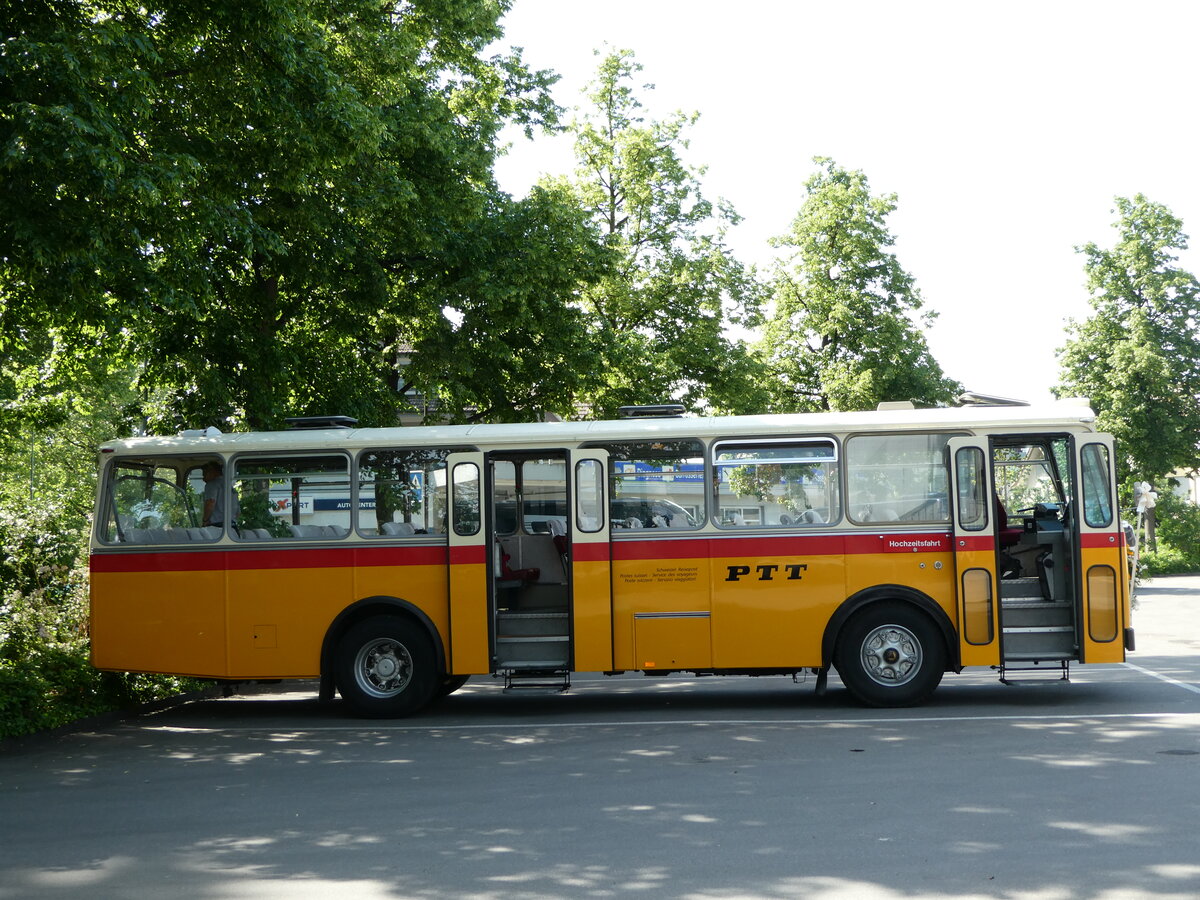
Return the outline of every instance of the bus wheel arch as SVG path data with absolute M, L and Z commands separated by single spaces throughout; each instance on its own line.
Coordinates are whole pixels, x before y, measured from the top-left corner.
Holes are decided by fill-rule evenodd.
M 345 657 L 351 652 L 346 644 L 347 636 L 353 634 L 357 640 L 366 640 L 372 632 L 378 632 L 385 622 L 395 623 L 389 629 L 403 638 L 402 643 L 415 645 L 406 653 L 417 656 L 412 661 L 423 668 L 431 668 L 429 694 L 410 710 L 407 703 L 383 702 L 383 697 L 362 696 L 354 705 L 360 714 L 385 716 L 408 714 L 428 702 L 447 669 L 447 659 L 444 643 L 438 629 L 426 614 L 408 601 L 393 597 L 376 596 L 361 600 L 342 611 L 326 631 L 321 651 L 321 674 L 320 697 L 322 701 L 331 701 L 335 692 L 340 690 L 346 700 L 346 690 L 355 690 L 347 682 L 352 672 Z M 426 674 L 421 672 L 410 696 L 418 699 L 425 691 Z M 375 622 L 371 628 L 364 630 L 362 622 Z
M 945 671 L 958 668 L 956 639 L 953 626 L 944 612 L 930 597 L 910 588 L 888 585 L 871 588 L 850 597 L 830 620 L 823 638 L 823 660 L 825 666 L 833 665 L 846 686 L 859 701 L 871 706 L 884 707 L 912 706 L 924 702 L 938 685 Z

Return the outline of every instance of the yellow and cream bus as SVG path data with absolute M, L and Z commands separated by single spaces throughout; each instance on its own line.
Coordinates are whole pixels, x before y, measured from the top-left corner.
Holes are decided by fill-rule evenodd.
M 1128 569 L 1116 503 L 1112 438 L 1094 431 L 1094 414 L 1081 403 L 1039 407 L 890 408 L 872 412 L 708 418 L 640 415 L 613 421 L 358 429 L 350 420 L 299 420 L 282 432 L 221 434 L 212 430 L 105 443 L 91 549 L 91 662 L 102 669 L 183 675 L 233 681 L 319 678 L 323 700 L 339 692 L 352 710 L 367 716 L 404 716 L 457 689 L 471 676 L 502 676 L 507 686 L 568 685 L 572 672 L 814 675 L 820 691 L 832 666 L 857 700 L 880 707 L 924 702 L 948 671 L 991 666 L 1003 680 L 1030 668 L 1066 678 L 1071 663 L 1119 663 L 1133 646 Z M 231 513 L 205 523 L 214 505 Z

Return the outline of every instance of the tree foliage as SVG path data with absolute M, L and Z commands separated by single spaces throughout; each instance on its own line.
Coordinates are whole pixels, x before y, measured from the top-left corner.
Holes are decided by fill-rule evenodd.
M 444 315 L 425 314 L 405 308 L 381 315 L 383 331 L 412 342 L 415 355 L 397 385 L 398 391 L 413 386 L 438 403 L 438 417 L 451 420 L 534 421 L 549 411 L 569 414 L 600 365 L 599 354 L 578 301 L 582 287 L 605 271 L 609 261 L 592 224 L 569 196 L 549 186 L 535 188 L 528 197 L 516 202 L 506 201 L 476 225 L 480 233 L 463 236 L 486 250 L 483 261 L 474 253 L 465 253 L 460 263 L 446 272 L 438 286 L 438 298 L 448 306 Z
M 731 324 L 753 324 L 759 303 L 754 276 L 734 258 L 725 243 L 726 229 L 738 220 L 730 206 L 704 198 L 698 180 L 702 172 L 685 163 L 686 131 L 698 116 L 677 113 L 663 120 L 647 120 L 633 80 L 641 69 L 630 50 L 615 50 L 604 56 L 587 95 L 587 106 L 573 125 L 577 171 L 569 187 L 600 229 L 613 262 L 605 277 L 584 291 L 581 298 L 600 351 L 599 381 L 586 396 L 596 415 L 613 414 L 619 405 L 679 399 L 692 408 L 736 406 L 748 360 L 743 346 L 728 334 Z
M 338 411 L 389 422 L 400 399 L 400 348 L 421 357 L 430 394 L 467 359 L 500 374 L 484 399 L 490 416 L 529 417 L 527 396 L 558 390 L 544 384 L 551 363 L 576 350 L 584 333 L 576 316 L 547 314 L 546 305 L 565 305 L 594 262 L 595 235 L 570 223 L 570 209 L 548 195 L 517 204 L 495 187 L 491 172 L 501 126 L 514 122 L 531 127 L 554 122 L 548 73 L 530 72 L 516 55 L 485 57 L 507 3 L 490 0 L 349 0 L 335 4 L 306 0 L 214 4 L 193 0 L 145 5 L 124 0 L 35 2 L 19 5 L 0 49 L 6 100 L 0 113 L 0 347 L 15 364 L 39 365 L 56 341 L 126 355 L 144 391 L 164 390 L 163 426 L 224 420 L 267 428 L 287 414 Z M 519 362 L 474 343 L 470 331 L 446 335 L 434 325 L 465 290 L 472 294 L 455 306 L 493 306 L 497 332 L 510 334 L 552 321 L 555 327 L 530 343 Z M 532 273 L 512 265 L 507 252 L 525 240 L 536 247 L 547 270 Z
M 178 680 L 95 673 L 86 663 L 86 523 L 94 492 L 94 447 L 102 440 L 145 428 L 167 432 L 186 425 L 274 428 L 285 415 L 340 412 L 372 424 L 392 424 L 411 390 L 440 401 L 439 418 L 533 419 L 547 408 L 570 408 L 595 351 L 577 297 L 603 270 L 607 257 L 590 218 L 562 191 L 540 190 L 517 202 L 497 188 L 492 175 L 501 127 L 515 123 L 529 129 L 556 124 L 550 73 L 529 71 L 518 55 L 488 55 L 508 0 L 262 0 L 216 3 L 199 0 L 0 0 L 0 661 L 0 736 L 32 730 L 180 686 Z
M 896 195 L 872 196 L 865 174 L 844 169 L 830 159 L 817 158 L 818 171 L 806 182 L 806 197 L 788 233 L 772 241 L 789 254 L 777 265 L 772 281 L 773 308 L 756 351 L 772 376 L 765 388 L 773 411 L 851 410 L 872 409 L 881 401 L 910 400 L 927 405 L 950 401 L 961 388 L 946 377 L 929 350 L 922 331 L 930 326 L 936 314 L 925 309 L 915 282 L 890 249 L 895 241 L 886 225 L 886 218 L 896 207 Z
M 1060 352 L 1061 375 L 1056 394 L 1088 397 L 1098 414 L 1100 426 L 1115 435 L 1129 477 L 1152 481 L 1180 467 L 1196 468 L 1200 461 L 1200 285 L 1195 276 L 1178 266 L 1178 252 L 1188 248 L 1182 224 L 1166 207 L 1141 196 L 1116 199 L 1118 240 L 1111 249 L 1091 243 L 1082 246 L 1093 313 L 1086 321 L 1068 323 L 1068 340 Z

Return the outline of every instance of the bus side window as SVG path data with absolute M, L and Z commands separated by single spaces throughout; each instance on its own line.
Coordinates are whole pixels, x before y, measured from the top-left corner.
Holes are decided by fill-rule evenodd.
M 841 505 L 837 447 L 833 439 L 795 440 L 762 439 L 755 441 L 719 442 L 712 448 L 718 523 L 727 528 L 766 527 L 805 528 L 835 523 L 841 519 Z
M 100 530 L 100 539 L 107 543 L 153 544 L 214 541 L 220 537 L 220 529 L 213 531 L 200 527 L 200 496 L 185 473 L 196 464 L 194 460 L 159 458 L 147 459 L 122 459 L 107 470 L 107 506 Z
M 919 524 L 949 523 L 948 474 L 945 463 L 945 446 L 953 435 L 944 433 L 910 434 L 857 435 L 848 439 L 846 446 L 847 488 L 847 510 L 851 520 L 858 523 L 901 522 Z
M 693 438 L 657 441 L 629 441 L 586 445 L 608 450 L 610 457 L 609 516 L 612 529 L 620 531 L 651 528 L 692 529 L 701 527 L 705 519 L 704 479 L 704 445 Z
M 448 454 L 472 449 L 460 447 L 377 449 L 364 451 L 359 455 L 357 464 L 358 506 L 354 523 L 358 533 L 367 538 L 400 538 L 445 532 L 447 494 L 445 461 Z
M 238 540 L 251 541 L 287 539 L 323 540 L 340 539 L 350 534 L 350 489 L 348 460 L 343 454 L 297 455 L 292 456 L 247 456 L 236 459 L 233 486 L 240 506 L 236 534 Z

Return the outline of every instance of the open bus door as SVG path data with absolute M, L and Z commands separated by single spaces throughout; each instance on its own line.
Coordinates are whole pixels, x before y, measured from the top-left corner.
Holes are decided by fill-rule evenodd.
M 489 544 L 484 521 L 484 492 L 483 488 L 484 454 L 480 452 L 451 453 L 447 456 L 449 607 L 450 618 L 449 671 L 455 675 L 490 673 L 489 628 L 489 578 L 487 553 Z
M 1076 634 L 1081 662 L 1122 662 L 1126 647 L 1132 648 L 1133 641 L 1129 618 L 1130 601 L 1123 533 L 1116 507 L 1117 488 L 1115 480 L 1113 438 L 1106 434 L 1079 434 L 1071 438 L 1072 464 L 1077 475 L 1072 515 L 1076 539 L 1075 554 Z
M 986 437 L 958 437 L 948 442 L 953 503 L 953 545 L 957 582 L 957 611 L 960 661 L 963 666 L 975 665 L 996 666 L 1000 664 L 999 617 L 999 594 L 997 576 L 997 526 L 994 507 L 989 443 Z
M 492 672 L 504 675 L 506 686 L 568 684 L 571 670 L 612 670 L 611 557 L 606 499 L 608 453 L 602 450 L 512 450 L 451 454 L 446 461 L 450 475 L 449 584 L 452 675 Z

